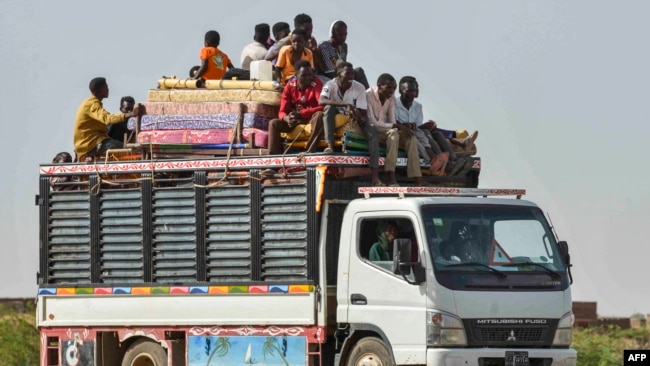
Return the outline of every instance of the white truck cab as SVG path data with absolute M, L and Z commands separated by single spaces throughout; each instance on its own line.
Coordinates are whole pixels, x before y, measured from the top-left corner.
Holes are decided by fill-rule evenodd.
M 350 201 L 346 209 L 341 231 L 337 287 L 337 319 L 340 334 L 346 334 L 339 360 L 346 359 L 348 365 L 492 365 L 576 365 L 576 352 L 570 348 L 573 320 L 571 301 L 568 250 L 565 242 L 558 242 L 542 211 L 534 203 L 520 199 L 481 197 L 496 194 L 522 195 L 523 191 L 406 187 L 402 188 L 360 188 L 367 198 Z M 451 192 L 452 196 L 407 196 L 412 193 L 431 194 Z M 390 244 L 385 241 L 393 236 L 397 237 Z M 370 196 L 374 193 L 385 194 L 381 197 Z M 389 190 L 393 196 L 385 196 Z

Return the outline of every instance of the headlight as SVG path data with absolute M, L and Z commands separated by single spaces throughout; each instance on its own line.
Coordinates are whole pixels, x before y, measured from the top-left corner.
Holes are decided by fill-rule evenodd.
M 574 319 L 574 316 L 572 312 L 569 312 L 562 317 L 558 324 L 558 327 L 555 334 L 553 342 L 553 346 L 570 346 L 572 339 L 572 335 Z
M 465 346 L 467 343 L 466 337 L 462 321 L 458 318 L 450 314 L 441 312 L 427 311 L 427 342 L 428 346 L 437 347 L 460 346 Z

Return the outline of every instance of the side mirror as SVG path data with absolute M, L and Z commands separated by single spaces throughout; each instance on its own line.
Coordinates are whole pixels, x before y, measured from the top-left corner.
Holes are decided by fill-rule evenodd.
M 565 241 L 559 241 L 557 244 L 564 263 L 567 265 L 570 263 L 570 258 L 569 254 L 568 243 Z
M 559 241 L 557 244 L 564 263 L 569 275 L 571 285 L 573 282 L 572 276 L 570 268 L 572 267 L 568 246 L 568 243 L 565 241 Z
M 413 262 L 411 261 L 412 255 L 412 243 L 410 239 L 395 239 L 393 245 L 393 264 L 392 269 L 393 273 L 400 275 L 408 282 L 411 284 L 419 284 L 425 281 L 425 273 L 424 269 L 419 261 Z M 413 274 L 414 281 L 412 281 L 407 278 L 412 272 Z

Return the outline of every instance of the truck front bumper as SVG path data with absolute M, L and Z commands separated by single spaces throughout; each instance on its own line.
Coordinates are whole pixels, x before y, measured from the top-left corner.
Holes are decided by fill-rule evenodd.
M 427 366 L 481 366 L 494 364 L 500 360 L 504 363 L 506 351 L 527 351 L 531 365 L 558 366 L 575 366 L 577 361 L 577 352 L 572 349 L 497 349 L 490 348 L 468 349 L 463 348 L 453 349 L 431 348 L 427 350 Z M 546 360 L 545 363 L 537 360 Z

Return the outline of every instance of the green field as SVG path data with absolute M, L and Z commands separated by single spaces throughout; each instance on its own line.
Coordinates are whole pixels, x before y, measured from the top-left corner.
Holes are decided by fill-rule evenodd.
M 30 304 L 24 311 L 17 311 L 10 308 L 6 308 L 0 305 L 0 366 L 33 366 L 39 364 L 39 333 L 35 326 L 35 311 L 34 306 Z

